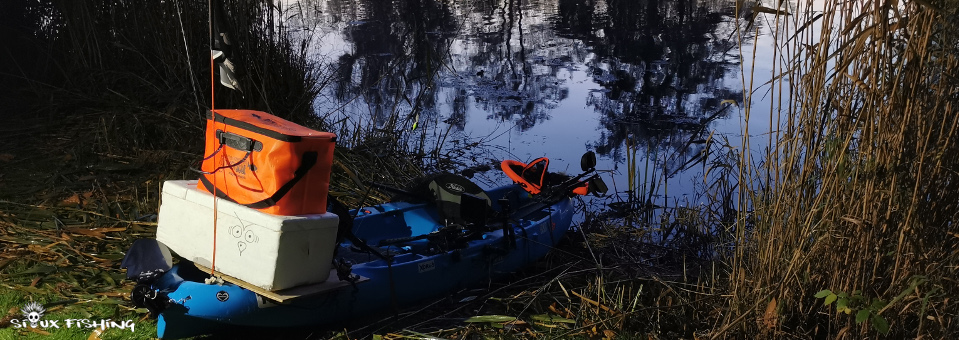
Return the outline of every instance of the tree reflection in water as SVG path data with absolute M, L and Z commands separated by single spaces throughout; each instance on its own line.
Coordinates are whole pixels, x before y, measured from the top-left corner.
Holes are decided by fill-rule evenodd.
M 726 54 L 736 46 L 731 34 L 719 31 L 722 24 L 730 19 L 733 9 L 727 4 L 711 4 L 690 0 L 609 0 L 604 3 L 587 0 L 560 0 L 556 28 L 562 35 L 584 41 L 596 55 L 587 64 L 595 82 L 604 89 L 590 92 L 588 102 L 600 116 L 602 126 L 607 130 L 596 144 L 599 154 L 621 153 L 628 138 L 636 142 L 632 145 L 651 151 L 669 152 L 672 156 L 666 170 L 674 173 L 686 161 L 687 155 L 698 153 L 703 147 L 688 142 L 705 139 L 709 129 L 704 128 L 714 119 L 724 118 L 724 114 L 715 115 L 723 100 L 741 101 L 742 92 L 724 87 L 723 78 L 738 71 L 738 56 Z
M 726 117 L 718 113 L 724 100 L 742 101 L 742 90 L 724 86 L 724 79 L 738 74 L 738 58 L 733 32 L 739 21 L 733 17 L 733 3 L 721 0 L 472 0 L 451 2 L 428 0 L 392 1 L 368 0 L 327 0 L 325 17 L 341 24 L 343 38 L 350 45 L 335 60 L 338 76 L 333 87 L 325 91 L 335 103 L 326 103 L 320 111 L 340 108 L 347 117 L 370 115 L 376 127 L 396 133 L 410 130 L 412 125 L 466 131 L 468 120 L 480 117 L 470 112 L 483 112 L 488 119 L 511 123 L 520 132 L 527 131 L 556 114 L 582 114 L 556 111 L 570 97 L 582 100 L 596 113 L 602 132 L 594 144 L 598 153 L 622 160 L 628 138 L 633 146 L 651 153 L 670 154 L 666 171 L 675 172 L 704 147 L 697 142 L 705 138 L 712 120 Z M 590 84 L 571 86 L 572 73 L 588 75 Z
M 354 16 L 348 23 L 344 33 L 345 40 L 351 44 L 351 49 L 340 56 L 337 61 L 338 76 L 333 90 L 333 96 L 339 103 L 348 103 L 361 97 L 376 125 L 382 128 L 395 129 L 404 124 L 397 121 L 401 117 L 398 113 L 405 112 L 410 119 L 418 115 L 432 117 L 436 115 L 437 90 L 434 81 L 445 63 L 449 44 L 455 33 L 456 23 L 448 7 L 444 3 L 428 0 L 398 2 L 378 1 L 359 1 L 363 13 L 340 13 Z M 339 4 L 329 7 L 349 11 L 353 7 L 331 0 Z

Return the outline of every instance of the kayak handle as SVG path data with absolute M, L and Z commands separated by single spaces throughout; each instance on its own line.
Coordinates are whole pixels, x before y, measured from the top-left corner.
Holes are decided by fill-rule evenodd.
M 379 247 L 387 246 L 401 243 L 405 243 L 428 238 L 432 234 L 426 234 L 422 235 L 409 237 L 402 237 L 398 238 L 386 239 L 381 240 L 378 244 Z

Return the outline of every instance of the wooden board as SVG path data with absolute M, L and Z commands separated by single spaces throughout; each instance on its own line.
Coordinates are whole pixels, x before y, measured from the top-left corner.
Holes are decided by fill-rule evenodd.
M 218 272 L 215 274 L 225 281 L 236 285 L 281 304 L 289 303 L 297 299 L 312 296 L 329 292 L 342 288 L 351 286 L 350 282 L 339 280 L 335 269 L 331 269 L 329 278 L 324 282 L 299 286 L 276 291 L 269 291 L 234 277 Z M 204 266 L 194 263 L 195 266 L 202 271 L 209 273 L 210 269 Z M 369 278 L 358 276 L 357 284 L 369 281 Z

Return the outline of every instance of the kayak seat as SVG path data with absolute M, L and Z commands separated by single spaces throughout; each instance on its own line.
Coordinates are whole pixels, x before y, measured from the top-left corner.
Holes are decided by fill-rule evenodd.
M 548 158 L 542 157 L 532 161 L 528 164 L 513 160 L 505 160 L 501 163 L 501 167 L 508 177 L 521 186 L 525 190 L 531 194 L 538 194 L 545 183 L 544 182 L 547 172 L 549 162 Z
M 490 212 L 489 199 L 468 193 L 463 193 L 461 197 L 459 214 L 465 225 L 470 226 L 485 226 Z
M 560 173 L 548 172 L 549 159 L 545 157 L 540 157 L 527 164 L 514 160 L 504 160 L 501 164 L 501 168 L 508 177 L 530 194 L 534 195 L 539 194 L 548 187 L 560 184 L 571 177 Z M 583 189 L 580 194 L 585 194 L 585 189 Z
M 441 223 L 465 225 L 469 223 L 484 223 L 490 209 L 491 201 L 487 193 L 477 185 L 465 177 L 454 174 L 442 174 L 434 177 L 428 186 L 434 198 L 437 209 L 437 213 Z

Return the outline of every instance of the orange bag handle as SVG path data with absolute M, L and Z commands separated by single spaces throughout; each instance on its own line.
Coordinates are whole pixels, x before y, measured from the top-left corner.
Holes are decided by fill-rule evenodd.
M 241 151 L 246 151 L 246 155 L 237 162 L 218 167 L 208 172 L 202 170 L 202 167 L 196 171 L 202 174 L 212 174 L 220 170 L 228 168 L 232 168 L 242 163 L 251 156 L 252 152 L 262 150 L 262 143 L 256 140 L 232 133 L 217 129 L 215 134 L 220 143 L 217 149 L 210 155 L 205 157 L 200 161 L 201 163 L 213 157 L 223 150 L 224 146 L 228 146 Z
M 304 153 L 299 167 L 294 172 L 294 177 L 282 186 L 274 193 L 269 197 L 259 201 L 251 203 L 241 203 L 228 196 L 226 193 L 214 187 L 212 183 L 204 176 L 200 176 L 200 181 L 209 192 L 213 192 L 217 197 L 254 209 L 264 209 L 276 205 L 278 201 L 282 199 L 309 171 L 317 162 L 318 154 L 316 151 Z
M 252 152 L 247 152 L 243 158 L 232 164 L 228 164 L 223 166 L 218 167 L 211 171 L 210 172 L 204 171 L 202 169 L 193 169 L 202 174 L 213 174 L 218 171 L 223 169 L 232 168 L 242 163 L 247 159 L 248 159 Z M 213 156 L 222 149 L 222 144 L 211 156 Z M 200 161 L 202 166 L 202 162 L 208 159 L 211 157 L 207 157 Z

